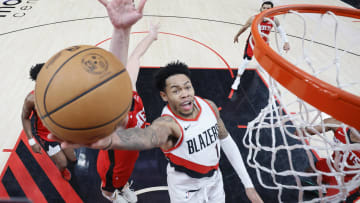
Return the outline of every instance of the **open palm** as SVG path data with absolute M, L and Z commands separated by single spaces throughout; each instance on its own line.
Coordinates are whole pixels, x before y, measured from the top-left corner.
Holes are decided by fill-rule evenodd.
M 141 0 L 137 9 L 135 8 L 133 3 L 132 0 L 113 0 L 109 2 L 108 0 L 99 0 L 100 3 L 104 5 L 107 10 L 109 18 L 110 18 L 111 22 L 115 28 L 120 29 L 120 28 L 125 29 L 130 27 L 134 24 L 143 16 L 142 12 L 146 2 L 146 0 Z

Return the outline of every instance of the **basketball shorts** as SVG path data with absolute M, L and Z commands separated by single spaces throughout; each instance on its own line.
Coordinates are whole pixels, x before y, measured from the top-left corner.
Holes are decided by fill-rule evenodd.
M 245 46 L 243 59 L 246 59 L 251 60 L 254 54 L 253 51 L 253 49 L 250 44 L 250 40 L 249 38 L 251 37 L 249 37 L 246 42 L 246 46 Z M 264 38 L 263 36 L 264 41 L 267 43 L 268 43 L 267 38 Z M 254 40 L 253 42 L 252 40 L 254 46 L 255 43 Z
M 249 39 L 246 41 L 246 46 L 245 46 L 243 59 L 248 59 L 250 61 L 252 58 L 254 54 L 253 55 L 253 50 L 250 44 Z
M 32 132 L 34 136 L 34 137 L 46 152 L 50 157 L 56 154 L 61 151 L 61 148 L 60 143 L 51 141 L 48 141 L 41 138 L 38 134 L 35 128 L 33 126 L 32 128 Z
M 114 150 L 100 150 L 98 155 L 97 162 L 97 171 L 101 179 L 101 187 L 105 190 L 111 192 L 115 191 L 115 189 L 121 190 L 128 181 L 131 175 L 135 165 L 135 163 L 138 157 L 139 153 L 138 151 Z
M 213 176 L 209 177 L 197 178 L 192 178 L 182 172 L 175 171 L 175 169 L 168 164 L 167 169 L 167 178 L 169 194 L 171 203 L 186 203 L 184 202 L 193 203 L 201 203 L 205 202 L 210 203 L 225 203 L 225 193 L 223 188 L 223 184 L 222 175 L 220 170 L 216 170 Z

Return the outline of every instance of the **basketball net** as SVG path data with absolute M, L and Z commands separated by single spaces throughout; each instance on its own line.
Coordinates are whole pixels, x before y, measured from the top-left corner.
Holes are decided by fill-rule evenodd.
M 353 151 L 360 151 L 360 143 L 351 143 L 347 136 L 344 142 L 335 141 L 333 133 L 321 133 L 316 131 L 315 135 L 311 135 L 304 129 L 311 129 L 315 131 L 314 126 L 320 125 L 324 132 L 327 127 L 339 127 L 345 130 L 351 125 L 360 131 L 360 75 L 353 75 L 360 72 L 359 48 L 360 23 L 356 22 L 360 17 L 360 12 L 355 9 L 332 7 L 321 5 L 288 5 L 268 10 L 257 16 L 253 22 L 252 31 L 255 40 L 254 53 L 269 89 L 268 104 L 253 121 L 249 122 L 243 141 L 245 147 L 249 149 L 247 164 L 256 170 L 257 178 L 261 185 L 265 188 L 278 191 L 278 202 L 333 202 L 344 200 L 355 190 L 360 187 L 360 157 L 356 157 Z M 271 21 L 276 29 L 276 25 L 269 17 L 276 15 L 284 29 L 287 21 L 298 25 L 297 29 L 302 29 L 292 44 L 288 54 L 284 54 L 280 37 L 276 30 L 270 46 L 263 41 L 260 31 L 256 30 L 263 19 Z M 319 170 L 316 166 L 316 160 L 324 158 L 329 171 Z M 333 124 L 326 124 L 322 121 L 330 115 L 343 123 L 337 126 Z M 290 192 L 296 199 L 289 200 L 285 198 Z M 326 177 L 332 177 L 330 182 L 325 182 Z M 355 160 L 349 165 L 348 159 Z M 359 132 L 355 134 L 360 137 Z

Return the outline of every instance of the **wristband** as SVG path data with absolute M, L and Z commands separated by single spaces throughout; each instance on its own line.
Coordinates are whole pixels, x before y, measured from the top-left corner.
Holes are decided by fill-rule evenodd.
M 34 138 L 30 138 L 29 140 L 28 138 L 28 142 L 30 146 L 34 146 L 36 143 L 35 139 Z

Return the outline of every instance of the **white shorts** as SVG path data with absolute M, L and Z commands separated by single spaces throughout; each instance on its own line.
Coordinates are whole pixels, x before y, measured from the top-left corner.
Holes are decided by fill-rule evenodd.
M 196 178 L 192 178 L 184 173 L 175 171 L 173 167 L 168 164 L 167 169 L 167 179 L 168 187 L 171 203 L 205 203 L 225 203 L 225 193 L 223 188 L 223 184 L 222 175 L 220 170 L 215 171 L 213 177 Z

